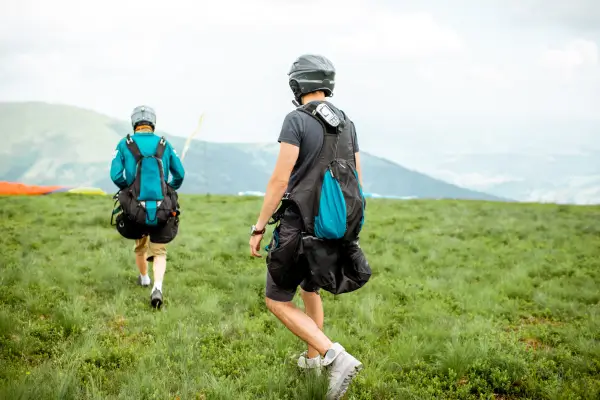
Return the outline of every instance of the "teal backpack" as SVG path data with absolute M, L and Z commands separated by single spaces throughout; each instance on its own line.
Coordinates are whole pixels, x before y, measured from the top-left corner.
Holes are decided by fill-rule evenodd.
M 124 216 L 138 224 L 153 227 L 160 227 L 167 223 L 169 219 L 178 215 L 178 194 L 165 182 L 163 163 L 162 159 L 166 146 L 166 139 L 161 137 L 154 155 L 144 156 L 131 136 L 127 134 L 126 144 L 136 161 L 136 170 L 135 177 L 130 186 L 118 192 L 116 196 Z

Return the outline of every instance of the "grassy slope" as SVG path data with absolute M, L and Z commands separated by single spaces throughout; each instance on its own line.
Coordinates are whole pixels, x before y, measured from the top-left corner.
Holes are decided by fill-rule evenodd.
M 304 350 L 300 342 L 266 311 L 263 299 L 265 261 L 248 259 L 247 230 L 259 210 L 260 198 L 184 197 L 180 237 L 171 245 L 165 284 L 165 307 L 157 312 L 148 308 L 149 290 L 137 287 L 131 246 L 107 225 L 112 203 L 106 198 L 55 195 L 35 198 L 0 198 L 0 266 L 0 398 L 21 399 L 177 399 L 310 399 L 324 387 L 296 372 L 293 356 Z M 361 242 L 375 271 L 371 282 L 361 291 L 337 297 L 324 294 L 326 314 L 325 331 L 363 361 L 366 367 L 349 392 L 350 399 L 597 399 L 600 394 L 600 208 L 445 201 L 369 202 L 368 223 Z

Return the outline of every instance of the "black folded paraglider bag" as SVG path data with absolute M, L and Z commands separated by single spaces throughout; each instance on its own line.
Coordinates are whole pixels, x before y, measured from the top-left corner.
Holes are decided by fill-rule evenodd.
M 337 284 L 335 294 L 347 293 L 358 289 L 365 285 L 369 280 L 372 274 L 370 266 L 364 253 L 360 247 L 358 241 L 353 241 L 345 244 L 340 251 L 341 258 L 340 259 L 341 268 L 337 271 L 336 280 Z
M 344 241 L 323 240 L 311 235 L 304 235 L 302 241 L 302 254 L 307 262 L 307 267 L 310 272 L 312 281 L 321 288 L 333 294 L 340 294 L 352 292 L 364 286 L 369 280 L 371 276 L 371 269 L 365 256 L 357 241 L 348 242 Z
M 336 271 L 339 267 L 339 259 L 340 241 L 327 240 L 321 239 L 311 235 L 305 234 L 302 238 L 302 257 L 306 260 L 308 268 L 310 272 L 312 282 L 317 286 L 323 289 L 331 292 L 336 287 Z
M 305 279 L 310 279 L 315 285 L 333 294 L 340 294 L 354 291 L 365 285 L 371 277 L 371 270 L 367 260 L 357 240 L 353 241 L 321 239 L 303 232 L 303 221 L 296 207 L 290 206 L 284 212 L 279 224 L 274 230 L 272 239 L 268 247 L 268 252 L 266 260 L 269 273 L 274 282 L 279 286 L 285 288 L 295 288 Z
M 299 215 L 291 209 L 286 210 L 280 224 L 275 228 L 266 259 L 268 272 L 275 283 L 282 288 L 293 288 L 300 284 L 307 275 L 306 263 L 300 257 L 302 241 L 302 221 Z
M 145 235 L 145 229 L 131 219 L 124 215 L 124 213 L 121 213 L 115 218 L 117 231 L 126 239 L 142 239 Z

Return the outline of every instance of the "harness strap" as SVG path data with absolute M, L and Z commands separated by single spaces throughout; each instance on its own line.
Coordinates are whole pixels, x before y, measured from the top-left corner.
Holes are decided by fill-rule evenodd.
M 119 203 L 119 200 L 117 199 L 114 204 L 113 209 L 111 216 L 111 223 L 110 221 L 111 226 L 115 226 L 114 221 L 115 215 L 119 214 L 122 210 L 123 211 L 122 207 Z
M 156 153 L 155 152 L 157 158 L 162 159 L 166 146 L 166 140 L 164 136 L 162 136 L 157 146 Z
M 302 108 L 311 114 L 315 116 L 316 116 L 316 109 L 320 102 L 311 102 L 307 104 Z
M 135 159 L 136 163 L 139 161 L 142 156 L 138 146 L 137 145 L 133 139 L 130 134 L 127 134 L 126 140 L 126 144 L 128 148 L 131 152 Z
M 282 199 L 280 207 L 277 209 L 270 219 L 267 224 L 270 225 L 276 224 L 278 222 L 282 219 L 285 212 L 292 204 L 292 202 L 289 198 L 289 193 L 285 193 L 283 198 Z
M 126 144 L 128 148 L 131 152 L 134 157 L 136 162 L 142 157 L 142 155 L 137 144 L 133 139 L 130 134 L 127 134 L 126 140 Z M 163 135 L 157 145 L 156 152 L 155 154 L 157 158 L 162 159 L 166 146 L 166 140 Z
M 344 119 L 340 119 L 331 108 L 326 105 L 325 102 L 320 101 L 316 102 L 311 102 L 297 109 L 300 111 L 302 111 L 312 116 L 321 122 L 325 129 L 332 132 L 339 133 L 343 128 L 346 124 L 346 117 L 345 113 L 341 110 Z M 324 105 L 335 117 L 339 121 L 336 127 L 328 121 L 326 119 L 318 110 L 320 105 Z
M 168 189 L 165 180 L 163 165 L 163 160 L 162 160 L 166 146 L 166 140 L 163 135 L 160 139 L 155 152 L 155 157 L 158 163 L 161 183 L 162 193 L 166 197 Z M 160 205 L 160 202 L 157 204 Z

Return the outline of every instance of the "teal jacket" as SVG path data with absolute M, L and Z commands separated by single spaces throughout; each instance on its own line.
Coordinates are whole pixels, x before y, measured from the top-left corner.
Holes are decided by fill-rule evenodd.
M 135 180 L 136 165 L 135 158 L 128 148 L 125 142 L 127 138 L 123 138 L 118 144 L 114 153 L 111 165 L 110 173 L 111 179 L 119 189 L 124 189 L 130 185 Z M 185 172 L 183 165 L 176 152 L 168 141 L 162 158 L 164 171 L 164 177 L 167 182 L 173 189 L 178 190 L 183 183 Z M 159 142 L 160 137 L 151 132 L 137 132 L 131 136 L 137 145 L 141 153 L 146 156 L 153 155 Z M 170 175 L 172 175 L 172 180 L 169 182 Z

